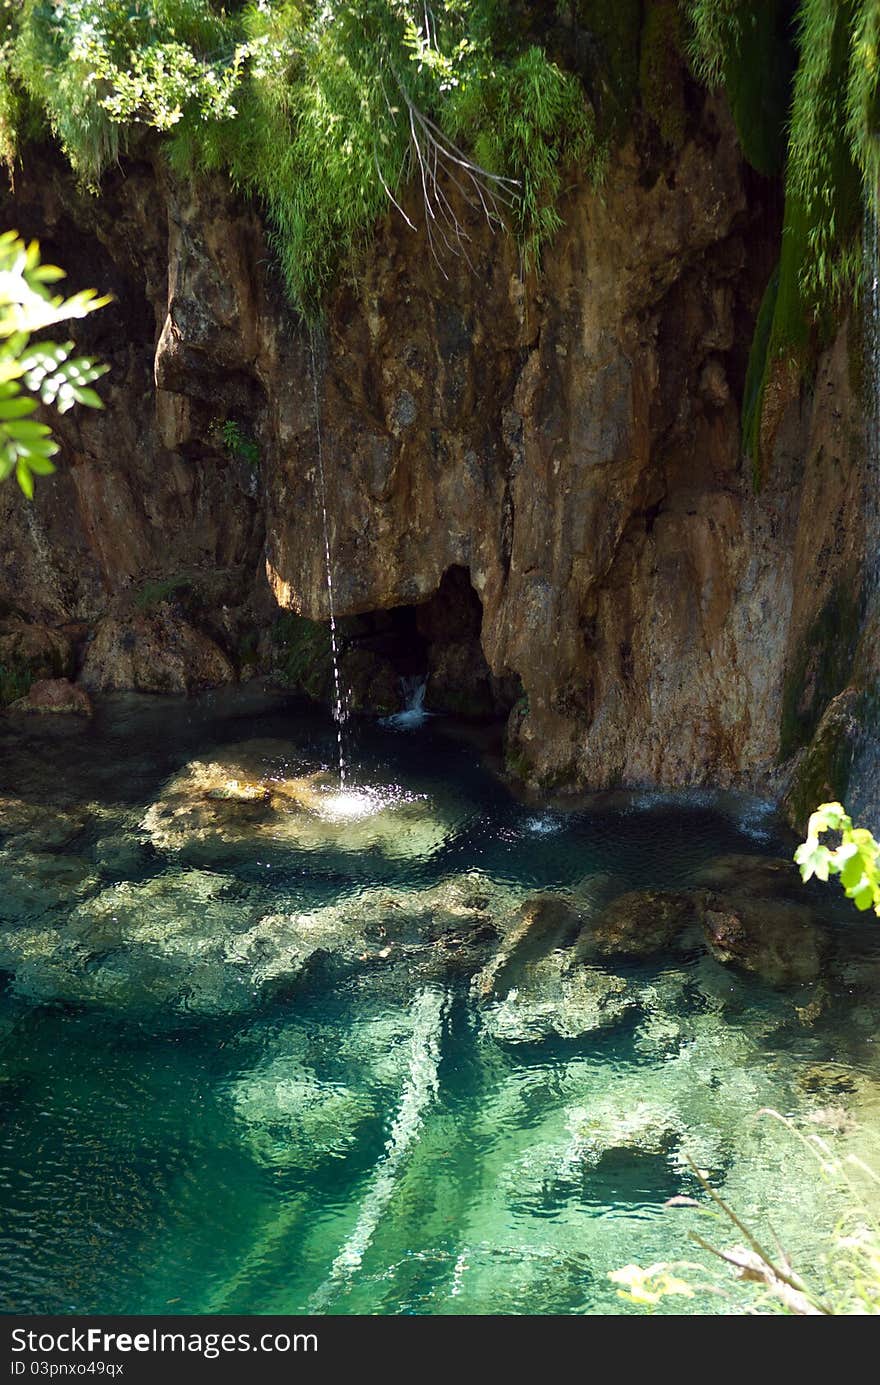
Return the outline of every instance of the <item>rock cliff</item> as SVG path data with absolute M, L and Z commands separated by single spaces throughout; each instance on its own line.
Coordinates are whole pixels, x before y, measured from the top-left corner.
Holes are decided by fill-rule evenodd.
M 0 209 L 0 223 L 40 237 L 46 255 L 68 268 L 70 284 L 112 291 L 116 302 L 78 327 L 78 343 L 109 362 L 103 414 L 77 410 L 60 421 L 61 466 L 29 506 L 10 484 L 0 490 L 0 613 L 39 642 L 74 648 L 76 677 L 87 689 L 189 690 L 265 670 L 294 642 L 303 664 L 298 618 L 328 619 L 319 462 L 323 461 L 337 615 L 344 618 L 350 670 L 367 657 L 368 673 L 426 671 L 437 707 L 507 716 L 507 766 L 524 780 L 546 787 L 699 784 L 766 786 L 811 740 L 829 703 L 848 684 L 859 628 L 864 472 L 857 347 L 844 327 L 822 356 L 812 387 L 780 409 L 773 466 L 758 494 L 740 454 L 739 417 L 746 358 L 759 301 L 778 247 L 779 211 L 772 188 L 745 167 L 726 107 L 708 97 L 677 155 L 625 144 L 600 191 L 573 183 L 560 210 L 565 221 L 539 275 L 522 273 L 515 246 L 462 207 L 468 256 L 432 258 L 423 239 L 393 213 L 332 297 L 322 329 L 310 333 L 281 300 L 260 219 L 219 184 L 183 188 L 147 154 L 116 172 L 98 199 L 77 193 L 62 166 L 35 154 Z

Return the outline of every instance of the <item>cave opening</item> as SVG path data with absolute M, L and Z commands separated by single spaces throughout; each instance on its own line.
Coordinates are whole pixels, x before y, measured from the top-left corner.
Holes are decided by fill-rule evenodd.
M 445 571 L 436 592 L 422 603 L 365 613 L 341 622 L 343 673 L 351 689 L 351 710 L 360 712 L 399 710 L 410 688 L 421 681 L 425 688 L 424 705 L 428 711 L 479 721 L 505 718 L 521 692 L 518 677 L 494 677 L 487 663 L 481 643 L 483 608 L 466 566 L 452 565 Z

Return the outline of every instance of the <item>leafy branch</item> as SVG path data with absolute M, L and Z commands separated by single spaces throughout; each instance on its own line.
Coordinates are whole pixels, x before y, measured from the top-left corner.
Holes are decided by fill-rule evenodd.
M 826 883 L 830 875 L 839 875 L 845 893 L 861 912 L 871 908 L 880 916 L 880 846 L 868 829 L 854 828 L 841 803 L 821 804 L 809 819 L 807 838 L 797 849 L 794 856 L 804 882 L 815 876 Z M 831 849 L 820 839 L 828 831 L 840 833 L 840 843 Z
M 71 319 L 81 318 L 110 302 L 108 297 L 98 297 L 94 290 L 83 290 L 66 299 L 52 294 L 49 287 L 65 276 L 57 266 L 41 263 L 38 243 L 26 244 L 13 230 L 0 234 L 0 482 L 14 473 L 25 496 L 32 498 L 35 475 L 48 475 L 55 469 L 51 459 L 59 450 L 49 426 L 32 418 L 40 402 L 64 414 L 77 403 L 94 408 L 103 408 L 100 398 L 90 385 L 108 369 L 90 358 L 73 356 L 74 343 L 39 342 L 31 346 L 32 333 Z

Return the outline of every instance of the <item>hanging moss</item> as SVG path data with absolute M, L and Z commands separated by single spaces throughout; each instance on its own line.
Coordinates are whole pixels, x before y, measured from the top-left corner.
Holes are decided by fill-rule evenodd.
M 622 137 L 628 130 L 639 96 L 640 41 L 643 17 L 643 0 L 616 0 L 612 5 L 606 0 L 574 0 L 569 8 L 571 17 L 581 32 L 588 57 L 582 65 L 589 88 L 595 99 L 599 115 L 601 136 L 611 140 Z
M 743 393 L 742 412 L 742 440 L 744 453 L 752 460 L 753 474 L 756 484 L 759 479 L 754 470 L 757 465 L 760 422 L 760 404 L 762 400 L 767 359 L 779 288 L 779 264 L 777 263 L 765 289 L 751 343 Z
M 682 12 L 676 0 L 647 0 L 642 30 L 639 70 L 639 85 L 644 111 L 654 122 L 664 142 L 673 150 L 678 150 L 684 141 L 686 118 L 684 82 L 685 72 L 682 56 L 684 45 L 684 30 Z
M 724 82 L 744 155 L 756 170 L 767 177 L 781 173 L 785 161 L 792 82 L 796 64 L 793 23 L 796 7 L 792 0 L 751 0 L 744 8 L 740 42 L 729 54 L 725 67 Z
M 861 179 L 846 136 L 846 98 L 854 4 L 832 4 L 830 0 L 807 0 L 801 11 L 798 45 L 802 56 L 796 77 L 781 251 L 774 284 L 768 285 L 753 342 L 743 404 L 743 443 L 757 486 L 766 474 L 775 434 L 786 404 L 802 379 L 808 378 L 819 350 L 832 338 L 843 298 L 857 286 L 861 213 Z

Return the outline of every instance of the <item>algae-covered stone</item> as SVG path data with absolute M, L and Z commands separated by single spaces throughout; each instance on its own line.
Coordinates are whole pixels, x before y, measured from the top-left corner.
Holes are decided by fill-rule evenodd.
M 598 955 L 638 958 L 646 957 L 665 951 L 674 945 L 682 933 L 696 922 L 696 909 L 693 897 L 689 893 L 658 890 L 639 890 L 625 893 L 607 906 L 593 929 L 590 939 Z
M 814 981 L 820 976 L 825 949 L 825 937 L 815 923 L 810 909 L 784 900 L 741 897 L 728 900 L 712 896 L 702 914 L 703 930 L 711 952 L 722 963 L 735 965 L 776 986 L 796 985 Z

